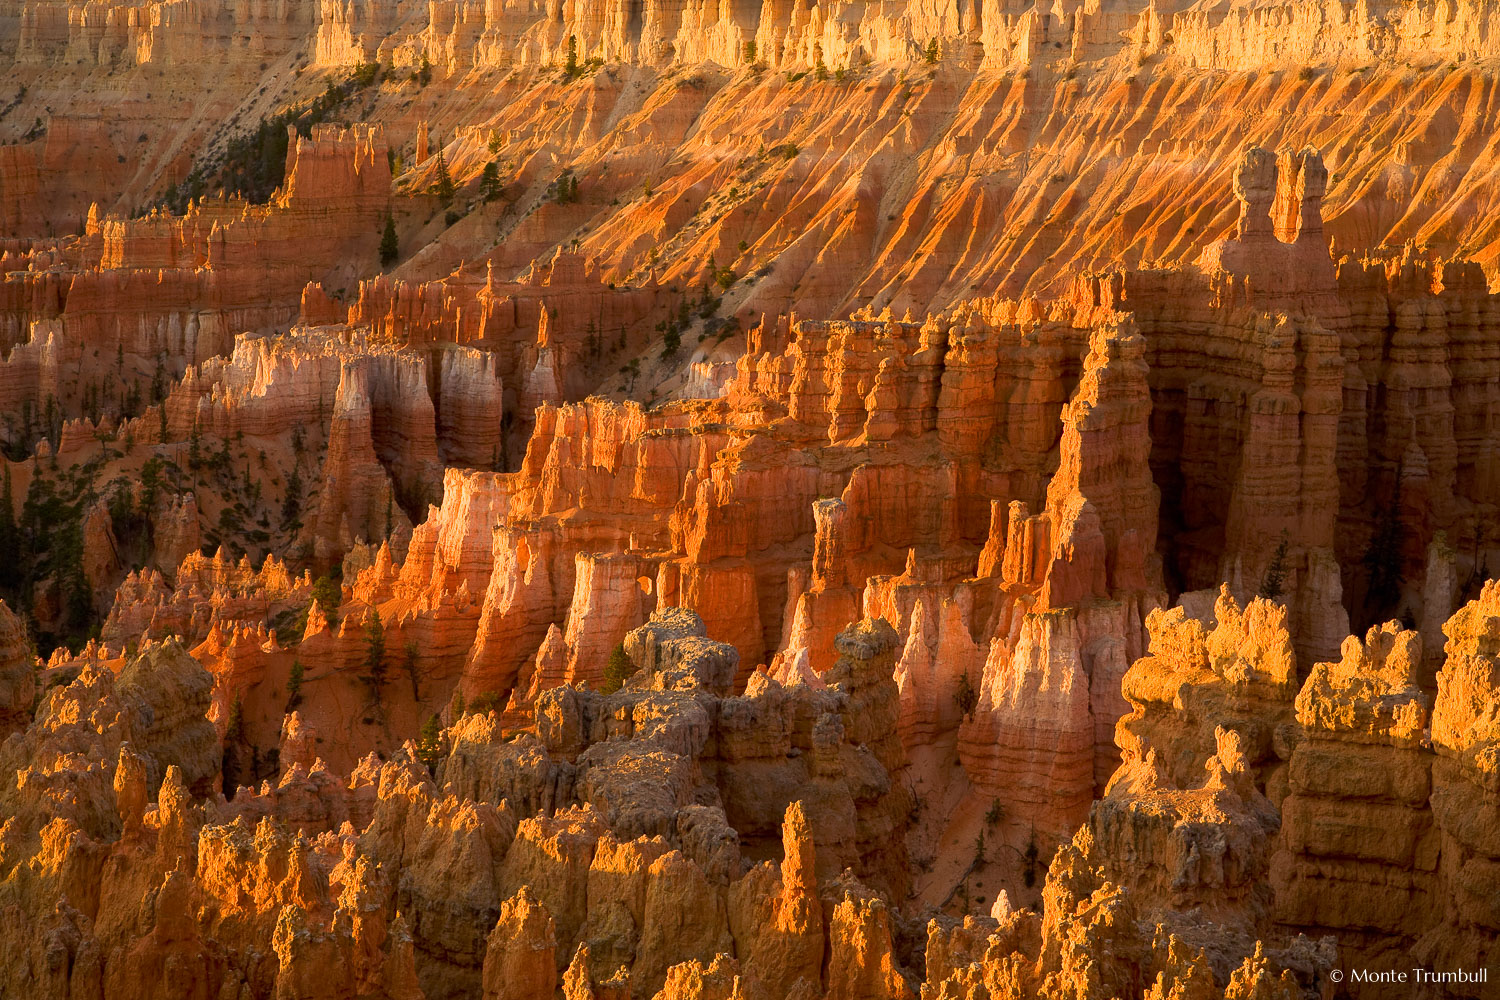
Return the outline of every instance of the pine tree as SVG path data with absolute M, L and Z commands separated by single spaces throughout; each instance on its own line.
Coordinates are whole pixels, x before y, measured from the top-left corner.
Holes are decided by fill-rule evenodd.
M 162 355 L 158 354 L 150 388 L 151 399 L 154 404 L 163 401 L 166 395 L 165 382 L 165 369 Z
M 303 485 L 299 471 L 295 465 L 288 480 L 286 496 L 283 503 L 281 513 L 283 530 L 294 530 L 300 527 L 301 496 Z
M 419 685 L 419 666 L 418 661 L 419 647 L 415 640 L 408 640 L 404 646 L 404 665 L 412 687 L 413 701 L 420 700 Z
M 485 165 L 482 172 L 480 187 L 480 196 L 486 202 L 491 202 L 499 198 L 501 187 L 497 163 L 492 162 Z
M 382 267 L 388 267 L 396 261 L 399 255 L 399 241 L 392 214 L 388 212 L 385 218 L 384 228 L 379 250 Z
M 0 586 L 13 587 L 18 581 L 20 549 L 20 538 L 13 506 L 13 490 L 11 468 L 6 461 L 3 478 L 3 493 L 0 493 Z
M 288 685 L 288 695 L 287 712 L 293 711 L 302 702 L 300 693 L 304 678 L 305 669 L 299 660 L 294 660 L 289 672 Z
M 418 747 L 418 757 L 434 776 L 436 768 L 441 759 L 442 746 L 441 739 L 441 725 L 436 715 L 432 715 L 422 727 Z
M 676 323 L 671 323 L 666 327 L 661 355 L 663 361 L 675 355 L 680 347 L 681 341 L 680 330 Z
M 190 434 L 189 443 L 189 452 L 188 463 L 190 471 L 197 471 L 202 462 L 199 435 L 196 421 Z
M 385 633 L 383 623 L 379 614 L 374 613 L 365 629 L 365 638 L 367 647 L 366 658 L 367 675 L 378 699 L 380 686 L 384 679 L 385 667 Z
M 456 193 L 455 185 L 448 168 L 442 146 L 439 144 L 437 154 L 437 180 L 433 187 L 434 192 L 442 205 L 446 207 L 450 205 Z
M 578 63 L 577 40 L 575 35 L 570 35 L 568 39 L 568 44 L 565 71 L 569 77 L 574 77 L 578 76 L 580 72 Z
M 237 694 L 232 704 L 226 727 L 225 738 L 226 743 L 231 744 L 238 742 L 243 737 L 243 709 L 241 697 Z
M 633 666 L 626 653 L 622 643 L 618 643 L 612 651 L 605 668 L 601 690 L 606 694 L 611 694 L 620 689 L 625 681 L 635 672 Z
M 1393 502 L 1382 509 L 1363 560 L 1368 576 L 1365 607 L 1368 621 L 1372 624 L 1383 619 L 1391 610 L 1400 596 L 1402 568 L 1403 527 L 1397 512 L 1397 503 Z
M 1283 528 L 1280 540 L 1260 585 L 1259 596 L 1271 600 L 1276 600 L 1284 593 L 1288 547 L 1288 532 Z
M 337 626 L 338 620 L 338 612 L 342 599 L 341 586 L 329 576 L 325 575 L 315 579 L 311 593 L 312 601 L 320 607 L 331 628 Z

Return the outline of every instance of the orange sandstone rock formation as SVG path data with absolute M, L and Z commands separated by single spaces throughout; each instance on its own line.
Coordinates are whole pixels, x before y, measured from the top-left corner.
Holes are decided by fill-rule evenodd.
M 572 5 L 11 0 L 0 3 L 0 472 L 0 994 L 82 996 L 697 998 L 1332 997 L 1334 967 L 1481 968 L 1495 951 L 1495 621 L 1499 299 L 1491 292 L 1495 34 L 1484 4 L 1038 5 Z M 1434 995 L 1488 996 L 1462 982 Z

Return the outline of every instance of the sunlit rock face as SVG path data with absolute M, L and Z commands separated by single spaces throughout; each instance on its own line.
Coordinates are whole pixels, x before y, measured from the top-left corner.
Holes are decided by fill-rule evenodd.
M 1500 501 L 1500 301 L 1488 287 L 1495 257 L 1493 13 L 1482 4 L 1061 5 L 525 4 L 369 1 L 83 3 L 0 4 L 0 996 L 636 1000 L 1334 997 L 1336 968 L 1482 969 L 1496 940 L 1497 505 Z M 1486 997 L 1487 985 L 1441 983 L 1432 996 Z

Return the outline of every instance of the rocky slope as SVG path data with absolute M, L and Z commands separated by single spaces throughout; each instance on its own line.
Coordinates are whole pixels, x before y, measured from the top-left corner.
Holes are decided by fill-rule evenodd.
M 579 4 L 0 0 L 0 753 L 0 995 L 808 1000 L 1408 996 L 1339 978 L 1355 969 L 1484 969 L 1500 928 L 1495 768 L 1500 476 L 1500 297 L 1490 291 L 1496 14 L 1487 3 L 927 5 Z M 1487 982 L 1424 983 L 1424 996 L 1489 997 Z

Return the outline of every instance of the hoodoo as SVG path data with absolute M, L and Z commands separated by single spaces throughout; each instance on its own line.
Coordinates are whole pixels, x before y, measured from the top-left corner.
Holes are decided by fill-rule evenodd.
M 0 997 L 211 1000 L 1314 1000 L 1495 997 L 1500 952 L 1500 296 L 1496 273 L 1500 25 L 1486 2 L 1073 2 L 672 4 L 236 0 L 0 0 L 0 807 Z

